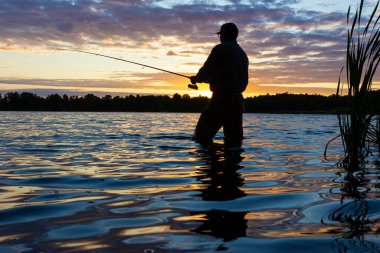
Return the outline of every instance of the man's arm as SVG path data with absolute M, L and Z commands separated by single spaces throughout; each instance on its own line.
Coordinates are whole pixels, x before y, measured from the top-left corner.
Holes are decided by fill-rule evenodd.
M 211 80 L 215 73 L 217 66 L 219 51 L 218 46 L 217 46 L 212 49 L 212 50 L 206 61 L 202 67 L 199 70 L 196 76 L 191 76 L 191 81 L 193 84 L 198 83 L 204 82 L 205 83 L 210 83 Z

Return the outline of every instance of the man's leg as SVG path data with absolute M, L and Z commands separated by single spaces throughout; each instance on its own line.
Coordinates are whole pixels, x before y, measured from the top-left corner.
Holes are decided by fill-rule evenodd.
M 221 110 L 221 106 L 218 106 L 216 99 L 212 96 L 210 103 L 202 113 L 197 124 L 194 134 L 193 139 L 197 142 L 203 144 L 208 144 L 212 143 L 212 139 L 223 125 L 223 115 Z
M 225 147 L 241 147 L 243 138 L 243 108 L 244 108 L 242 95 L 236 95 L 232 98 L 230 106 L 227 110 L 226 116 L 223 127 L 224 133 L 225 139 L 224 137 Z

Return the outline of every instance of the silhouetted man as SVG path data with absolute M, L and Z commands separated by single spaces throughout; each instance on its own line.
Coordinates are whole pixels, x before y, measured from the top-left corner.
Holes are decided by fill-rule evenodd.
M 238 29 L 236 25 L 232 23 L 227 23 L 222 25 L 218 34 L 221 44 L 216 45 L 212 50 L 208 58 L 196 76 L 190 77 L 193 84 L 202 82 L 210 84 L 210 89 L 213 93 L 212 97 L 209 104 L 202 113 L 197 124 L 194 134 L 194 140 L 203 144 L 208 144 L 212 143 L 212 139 L 222 126 L 224 131 L 224 142 L 227 147 L 240 147 L 243 139 L 242 117 L 243 111 L 243 99 L 242 92 L 245 90 L 248 83 L 248 68 L 249 62 L 246 54 L 237 42 L 238 33 Z

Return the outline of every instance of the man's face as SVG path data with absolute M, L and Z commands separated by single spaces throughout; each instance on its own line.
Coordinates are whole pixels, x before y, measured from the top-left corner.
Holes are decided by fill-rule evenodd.
M 225 41 L 225 37 L 223 33 L 221 33 L 220 35 L 219 33 L 219 38 L 221 43 L 223 43 Z

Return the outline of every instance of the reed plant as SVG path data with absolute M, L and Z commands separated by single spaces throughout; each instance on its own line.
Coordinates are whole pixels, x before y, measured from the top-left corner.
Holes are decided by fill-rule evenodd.
M 367 141 L 368 141 L 370 145 L 377 147 L 377 154 L 380 154 L 380 115 L 378 114 L 376 114 L 373 118 L 369 127 Z
M 339 96 L 344 95 L 343 92 L 347 92 L 349 103 L 349 113 L 337 113 L 340 131 L 345 154 L 343 164 L 350 169 L 357 169 L 363 164 L 366 157 L 371 154 L 373 145 L 379 147 L 379 117 L 373 114 L 368 114 L 368 94 L 372 88 L 372 81 L 380 61 L 380 28 L 379 24 L 380 14 L 375 19 L 379 5 L 378 1 L 369 19 L 366 20 L 365 26 L 361 26 L 364 0 L 361 0 L 360 4 L 357 8 L 350 26 L 350 7 L 347 14 L 347 23 L 349 27 L 347 35 L 346 76 L 347 80 L 346 85 L 339 80 L 336 95 Z

